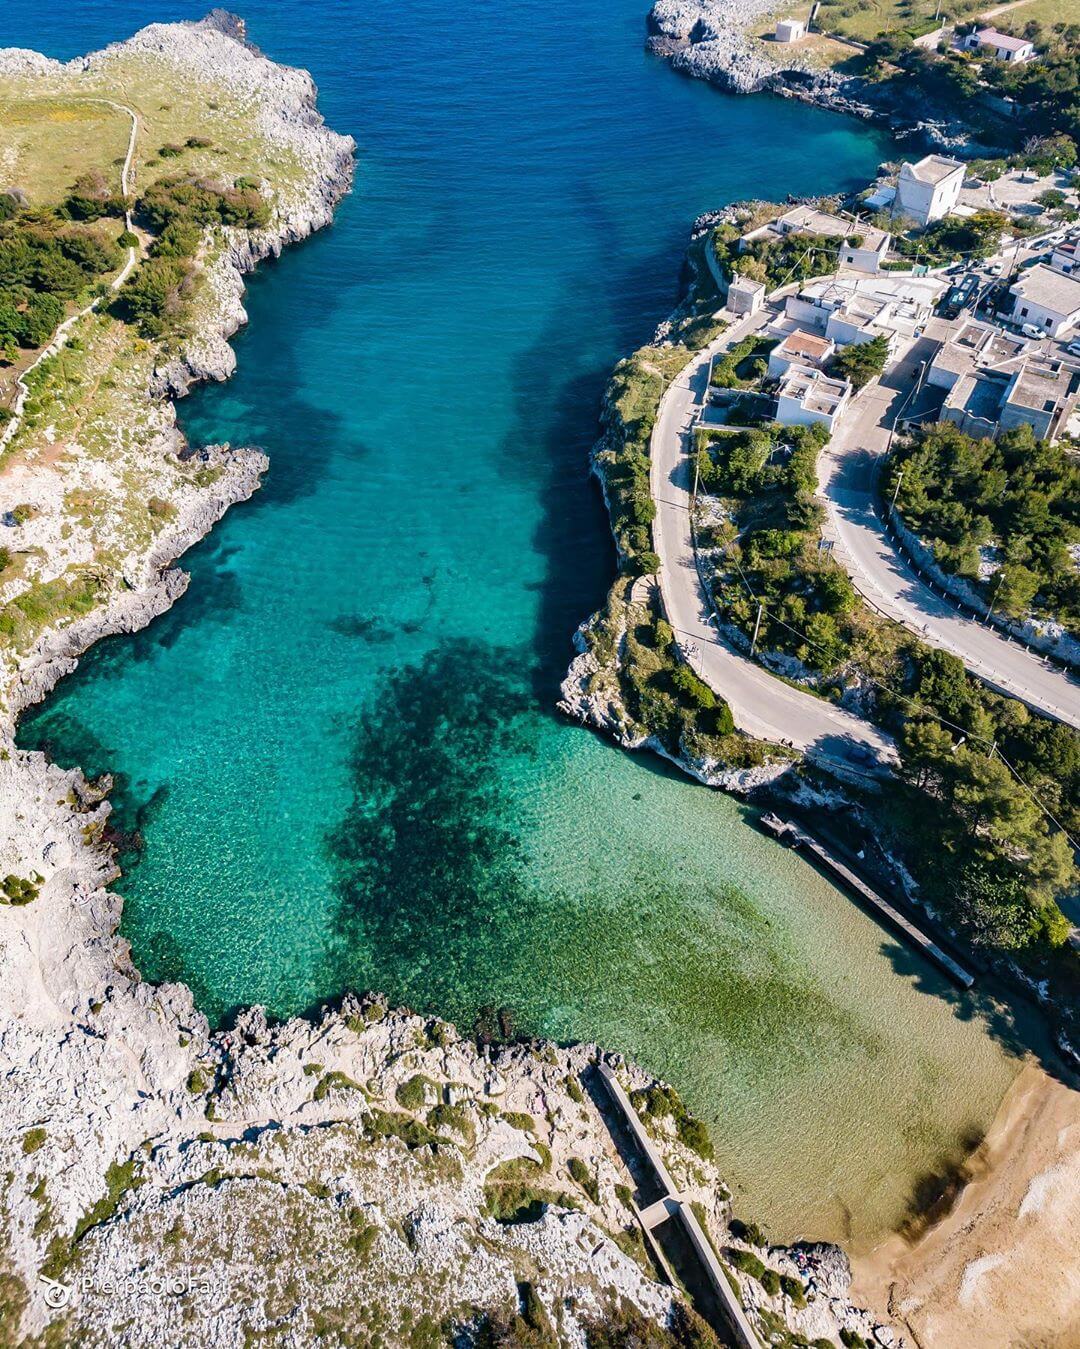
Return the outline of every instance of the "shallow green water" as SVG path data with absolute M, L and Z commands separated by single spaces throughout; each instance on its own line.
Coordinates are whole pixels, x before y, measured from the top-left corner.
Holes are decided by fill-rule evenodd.
M 560 2 L 462 11 L 439 0 L 360 7 L 321 3 L 245 6 L 253 36 L 273 55 L 314 69 L 329 120 L 361 141 L 359 185 L 333 228 L 254 280 L 236 380 L 195 394 L 181 410 L 192 439 L 263 443 L 273 460 L 265 488 L 190 556 L 191 593 L 145 634 L 104 643 L 23 731 L 26 743 L 50 742 L 61 759 L 120 773 L 119 811 L 146 839 L 122 881 L 125 932 L 147 976 L 188 981 L 211 1017 L 255 1000 L 286 1016 L 353 985 L 469 1022 L 483 1003 L 508 1004 L 528 1032 L 603 1041 L 671 1079 L 712 1123 L 723 1168 L 752 1212 L 782 1235 L 869 1235 L 900 1216 L 915 1177 L 989 1119 L 1016 1066 L 972 1009 L 807 866 L 751 829 L 739 807 L 558 719 L 552 710 L 574 627 L 600 601 L 614 569 L 604 518 L 584 469 L 606 371 L 670 309 L 687 228 L 695 212 L 744 196 L 831 189 L 864 180 L 888 146 L 864 127 L 774 99 L 730 99 L 679 78 L 641 52 L 642 15 L 634 0 L 571 7 Z M 16 0 L 7 39 L 69 55 L 160 16 L 156 3 L 69 4 L 63 26 Z

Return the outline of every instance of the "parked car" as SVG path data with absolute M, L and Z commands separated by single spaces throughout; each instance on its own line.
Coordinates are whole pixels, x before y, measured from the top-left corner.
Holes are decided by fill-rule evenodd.
M 1066 350 L 1070 355 L 1080 357 L 1080 340 L 1075 340 L 1067 345 Z
M 1045 331 L 1035 325 L 1026 323 L 1021 326 L 1021 333 L 1026 337 L 1033 339 L 1043 339 L 1046 335 Z
M 977 294 L 979 280 L 977 275 L 969 273 L 959 282 L 950 287 L 942 303 L 941 312 L 945 318 L 954 319 L 973 302 Z

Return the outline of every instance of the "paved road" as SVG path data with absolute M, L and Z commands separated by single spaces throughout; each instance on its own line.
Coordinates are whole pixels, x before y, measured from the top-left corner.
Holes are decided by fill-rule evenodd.
M 710 622 L 709 602 L 696 567 L 690 525 L 692 422 L 705 392 L 710 356 L 767 323 L 772 314 L 765 312 L 733 324 L 710 346 L 696 356 L 664 394 L 651 442 L 651 486 L 658 509 L 653 528 L 655 549 L 662 561 L 658 577 L 666 614 L 695 671 L 729 704 L 737 727 L 753 736 L 776 742 L 789 741 L 797 748 L 831 760 L 849 761 L 869 751 L 879 761 L 894 762 L 896 757 L 891 740 L 875 727 L 819 698 L 790 686 L 723 642 Z
M 834 555 L 850 574 L 857 589 L 874 607 L 913 631 L 927 643 L 958 656 L 967 668 L 992 686 L 1061 721 L 1080 728 L 1080 685 L 1068 674 L 1046 662 L 993 627 L 963 615 L 952 602 L 938 595 L 921 579 L 889 537 L 877 509 L 873 478 L 889 442 L 890 429 L 912 386 L 913 363 L 923 355 L 916 343 L 901 357 L 880 382 L 865 389 L 852 404 L 819 461 L 819 480 L 827 505 L 827 522 L 823 533 L 834 541 Z

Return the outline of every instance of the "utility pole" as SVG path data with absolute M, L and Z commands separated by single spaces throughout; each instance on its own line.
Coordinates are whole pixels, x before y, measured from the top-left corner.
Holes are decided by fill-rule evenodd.
M 899 490 L 904 475 L 904 471 L 902 468 L 899 472 L 890 505 L 890 513 L 895 514 L 896 504 Z
M 984 622 L 984 626 L 989 623 L 1004 577 L 1004 570 L 1001 568 L 993 595 L 989 604 Z
M 757 613 L 750 652 L 751 658 L 754 654 L 755 650 L 760 628 L 763 611 L 763 603 L 759 600 Z

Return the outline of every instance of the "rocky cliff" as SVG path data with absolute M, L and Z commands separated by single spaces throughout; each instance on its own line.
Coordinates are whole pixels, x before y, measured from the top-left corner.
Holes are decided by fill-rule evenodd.
M 115 489 L 122 471 L 162 496 L 152 537 L 106 514 L 90 523 L 67 515 L 54 426 L 21 428 L 0 471 L 0 509 L 25 500 L 32 508 L 18 537 L 49 565 L 100 562 L 100 588 L 85 613 L 66 613 L 28 645 L 6 648 L 4 717 L 0 729 L 0 1229 L 0 1343 L 248 1346 L 255 1342 L 431 1345 L 475 1336 L 494 1315 L 505 1343 L 584 1344 L 590 1325 L 614 1316 L 674 1337 L 688 1326 L 686 1304 L 649 1259 L 634 1209 L 634 1181 L 589 1084 L 602 1050 L 535 1043 L 479 1048 L 445 1023 L 354 996 L 279 1026 L 253 1008 L 213 1031 L 185 987 L 143 982 L 118 931 L 122 902 L 108 887 L 118 874 L 108 831 L 108 780 L 95 783 L 14 746 L 14 721 L 106 633 L 137 630 L 174 602 L 188 580 L 172 563 L 232 505 L 254 491 L 267 462 L 257 451 L 215 447 L 193 452 L 180 437 L 171 400 L 198 379 L 228 377 L 235 361 L 227 339 L 243 320 L 242 273 L 328 221 L 352 174 L 352 143 L 322 126 L 309 76 L 273 65 L 248 45 L 239 22 L 219 14 L 199 24 L 153 25 L 120 45 L 65 66 L 28 52 L 0 52 L 4 90 L 131 95 L 132 78 L 187 88 L 207 84 L 294 167 L 287 179 L 263 182 L 275 205 L 267 229 L 207 237 L 194 322 L 183 338 L 132 364 L 117 324 L 91 313 L 77 332 L 81 351 L 111 342 L 127 375 L 123 401 L 103 430 L 108 456 L 95 455 L 79 430 L 64 440 L 66 478 Z M 671 1092 L 659 1093 L 646 1121 L 683 1195 L 698 1206 L 716 1241 L 765 1258 L 787 1285 L 769 1289 L 751 1272 L 731 1275 L 758 1322 L 837 1342 L 840 1327 L 888 1336 L 847 1301 L 848 1264 L 835 1248 L 769 1249 L 729 1232 L 728 1196 L 705 1149 L 684 1139 Z M 646 1094 L 656 1085 L 632 1065 L 606 1057 L 626 1087 Z M 110 531 L 109 566 L 101 561 L 101 531 Z

